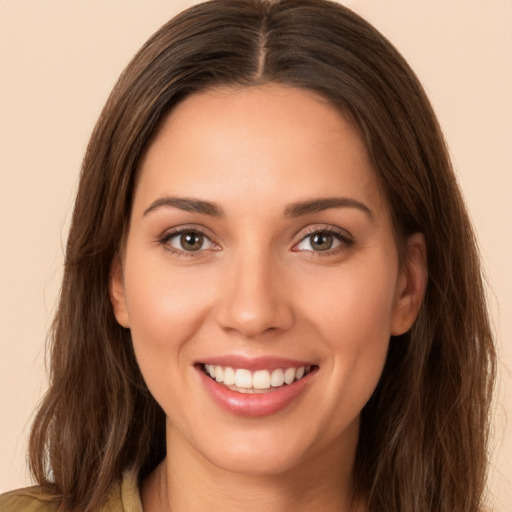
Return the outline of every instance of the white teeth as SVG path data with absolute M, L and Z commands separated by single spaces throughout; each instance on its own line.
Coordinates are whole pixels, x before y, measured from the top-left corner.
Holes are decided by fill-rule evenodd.
M 235 371 L 230 367 L 226 367 L 224 371 L 224 384 L 229 385 L 234 385 L 235 383 Z
M 250 371 L 246 369 L 237 369 L 235 373 L 235 385 L 240 388 L 253 388 L 252 380 L 252 376 Z
M 275 387 L 279 387 L 283 385 L 284 383 L 284 373 L 282 369 L 277 369 L 272 372 L 270 379 L 270 382 L 271 386 Z
M 224 367 L 217 365 L 213 365 L 205 364 L 204 368 L 207 374 L 219 383 L 222 383 L 231 389 L 246 393 L 263 392 L 272 388 L 277 388 L 286 384 L 288 385 L 308 374 L 311 369 L 311 365 L 304 366 L 296 368 L 276 369 L 272 371 L 268 370 L 259 370 L 252 373 L 247 369 L 234 369 L 231 367 Z
M 284 380 L 286 384 L 290 384 L 294 381 L 295 377 L 296 369 L 294 368 L 289 368 L 285 370 L 284 375 Z
M 252 380 L 252 387 L 256 389 L 266 389 L 270 388 L 271 384 L 270 373 L 266 370 L 259 370 L 254 373 Z

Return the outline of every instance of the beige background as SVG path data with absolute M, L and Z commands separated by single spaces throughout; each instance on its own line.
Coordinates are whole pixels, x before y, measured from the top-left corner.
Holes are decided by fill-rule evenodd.
M 0 0 L 0 329 L 0 491 L 30 483 L 25 467 L 25 443 L 34 406 L 45 388 L 43 343 L 55 304 L 60 277 L 64 243 L 80 163 L 91 129 L 119 72 L 146 38 L 177 11 L 196 2 L 183 0 Z M 501 359 L 500 380 L 495 409 L 495 438 L 490 493 L 497 511 L 512 511 L 512 422 L 505 421 L 512 408 L 512 0 L 354 0 L 345 2 L 377 26 L 407 58 L 425 86 L 443 126 L 466 199 L 479 236 L 490 285 L 489 294 Z

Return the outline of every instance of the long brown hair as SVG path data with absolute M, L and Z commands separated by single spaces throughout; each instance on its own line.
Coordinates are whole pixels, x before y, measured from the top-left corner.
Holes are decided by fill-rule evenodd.
M 391 210 L 398 244 L 414 232 L 423 232 L 427 243 L 429 280 L 419 316 L 410 333 L 392 338 L 384 373 L 374 394 L 362 412 L 360 436 L 354 471 L 356 491 L 367 498 L 370 511 L 481 511 L 486 472 L 489 405 L 494 375 L 494 351 L 475 240 L 438 124 L 423 90 L 411 69 L 389 42 L 368 23 L 343 6 L 324 0 L 214 0 L 184 11 L 154 34 L 129 64 L 114 89 L 93 132 L 83 164 L 67 245 L 61 297 L 51 334 L 50 386 L 37 414 L 30 439 L 30 467 L 39 484 L 61 494 L 64 511 L 96 511 L 125 469 L 134 468 L 143 479 L 165 456 L 165 415 L 148 392 L 135 360 L 129 332 L 115 321 L 109 295 L 109 275 L 128 223 L 138 163 L 163 117 L 185 96 L 218 85 L 249 86 L 272 82 L 312 90 L 326 98 L 358 127 Z

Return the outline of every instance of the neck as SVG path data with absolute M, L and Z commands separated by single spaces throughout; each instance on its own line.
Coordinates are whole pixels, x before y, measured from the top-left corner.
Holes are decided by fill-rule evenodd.
M 179 432 L 168 426 L 167 457 L 153 473 L 143 482 L 141 494 L 144 511 L 193 512 L 208 510 L 219 510 L 243 512 L 261 511 L 270 512 L 311 512 L 321 510 L 325 512 L 361 512 L 365 507 L 353 498 L 352 470 L 355 454 L 355 442 L 348 448 L 342 443 L 334 442 L 292 468 L 272 475 L 234 473 L 214 465 L 200 454 L 183 438 Z

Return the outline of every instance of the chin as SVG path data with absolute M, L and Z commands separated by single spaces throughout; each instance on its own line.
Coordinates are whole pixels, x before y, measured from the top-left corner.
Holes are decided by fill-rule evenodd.
M 268 446 L 264 449 L 258 448 L 256 449 L 249 446 L 237 446 L 232 446 L 228 449 L 213 453 L 209 459 L 212 464 L 221 469 L 227 472 L 244 475 L 263 476 L 278 475 L 286 473 L 301 465 L 301 464 L 306 457 L 304 453 L 297 453 L 297 449 L 291 450 Z
M 318 429 L 304 421 L 300 424 L 286 425 L 277 416 L 274 423 L 257 426 L 253 424 L 246 429 L 224 427 L 224 429 L 210 431 L 210 435 L 198 437 L 198 444 L 191 440 L 195 452 L 218 468 L 229 473 L 259 476 L 283 475 L 287 473 L 304 470 L 309 472 L 313 466 L 320 470 L 323 464 L 331 465 L 334 460 L 348 460 L 354 457 L 360 423 L 358 418 L 342 429 L 342 435 L 336 435 L 335 429 Z

